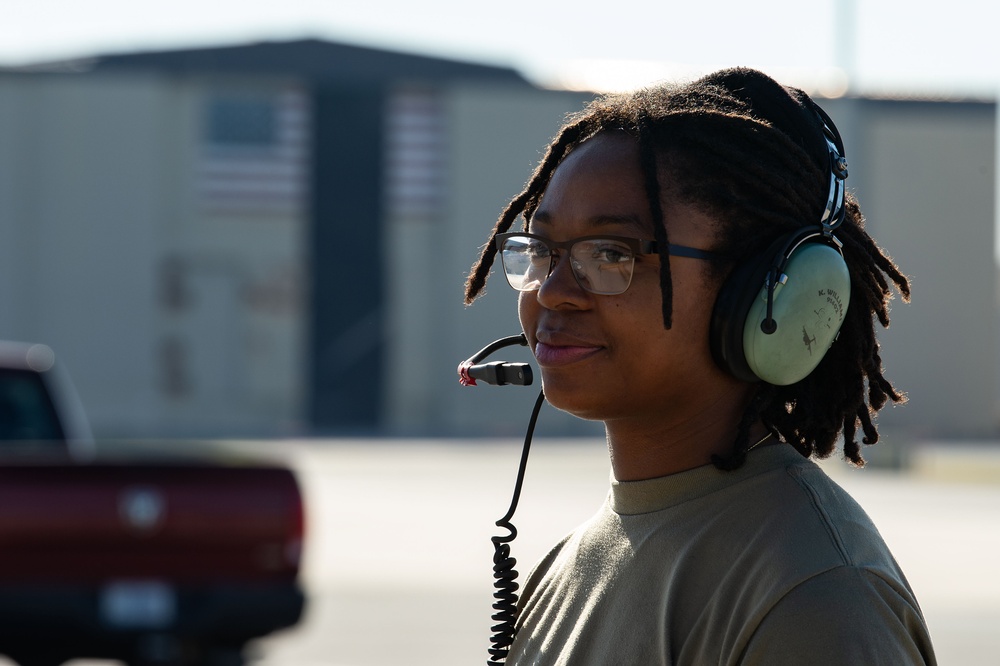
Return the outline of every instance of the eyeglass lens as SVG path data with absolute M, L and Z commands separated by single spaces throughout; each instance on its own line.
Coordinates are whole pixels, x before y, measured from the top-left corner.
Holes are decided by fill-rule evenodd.
M 635 258 L 632 249 L 625 243 L 611 239 L 585 239 L 572 244 L 569 254 L 572 271 L 581 287 L 589 292 L 602 295 L 620 294 L 627 290 L 631 280 Z M 504 240 L 501 251 L 501 259 L 509 285 L 519 291 L 538 290 L 555 266 L 552 250 L 543 240 L 524 236 L 514 236 Z

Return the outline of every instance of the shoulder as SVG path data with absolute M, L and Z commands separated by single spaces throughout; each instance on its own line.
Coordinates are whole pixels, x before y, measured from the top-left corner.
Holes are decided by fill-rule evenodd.
M 747 470 L 725 477 L 726 484 L 660 516 L 665 522 L 657 526 L 657 537 L 674 540 L 680 535 L 684 537 L 685 549 L 716 560 L 727 560 L 732 568 L 762 569 L 768 574 L 761 579 L 758 572 L 750 572 L 755 580 L 777 583 L 780 588 L 798 583 L 820 572 L 840 566 L 863 565 L 888 568 L 896 574 L 898 570 L 878 530 L 860 505 L 812 462 L 803 458 L 790 447 L 776 445 L 767 451 L 760 451 Z
M 785 467 L 785 474 L 794 493 L 799 495 L 799 519 L 804 523 L 811 523 L 814 529 L 822 531 L 824 543 L 836 561 L 846 566 L 858 566 L 882 572 L 887 578 L 903 579 L 903 574 L 899 569 L 876 526 L 858 502 L 822 470 L 811 462 L 804 461 L 800 464 Z
M 712 499 L 722 519 L 729 523 L 728 528 L 754 541 L 759 548 L 757 552 L 779 554 L 794 561 L 800 559 L 803 547 L 810 553 L 814 569 L 809 574 L 843 565 L 886 566 L 896 569 L 890 553 L 876 527 L 862 507 L 817 465 L 802 457 L 789 446 L 775 446 L 761 454 L 770 457 L 758 462 L 762 472 L 747 477 Z
M 523 617 L 540 604 L 551 603 L 555 588 L 560 588 L 560 583 L 572 578 L 571 589 L 563 588 L 559 594 L 573 596 L 585 588 L 592 591 L 610 583 L 620 571 L 621 560 L 628 557 L 632 552 L 628 541 L 618 529 L 618 519 L 606 502 L 595 515 L 567 535 L 549 550 L 533 567 L 523 583 L 519 597 L 519 607 Z
M 562 539 L 554 546 L 538 561 L 533 566 L 526 578 L 520 596 L 521 605 L 523 606 L 526 600 L 532 597 L 543 579 L 548 576 L 554 564 L 566 547 L 567 543 L 573 538 L 575 533 L 571 533 Z
M 871 665 L 915 665 L 936 663 L 927 629 L 916 601 L 903 582 L 886 576 L 881 572 L 855 566 L 841 566 L 816 575 L 794 587 L 771 607 L 751 636 L 740 663 L 746 666 L 758 664 L 830 664 L 861 663 Z

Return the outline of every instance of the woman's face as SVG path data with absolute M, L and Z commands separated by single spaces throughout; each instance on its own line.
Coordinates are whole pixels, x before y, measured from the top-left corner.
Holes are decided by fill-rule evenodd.
M 709 321 L 717 289 L 703 260 L 675 257 L 670 261 L 673 287 L 672 329 L 663 327 L 658 255 L 641 255 L 636 258 L 631 286 L 620 295 L 595 295 L 580 288 L 564 256 L 559 257 L 552 272 L 537 291 L 520 293 L 519 318 L 541 370 L 545 395 L 552 405 L 583 418 L 608 421 L 619 419 L 663 420 L 706 411 L 706 404 L 723 385 L 731 387 L 733 380 L 715 365 L 709 347 Z M 559 242 L 587 235 L 614 235 L 653 240 L 652 220 L 635 142 L 625 134 L 607 133 L 594 137 L 575 149 L 557 168 L 530 222 L 529 231 Z M 714 246 L 713 221 L 690 206 L 663 202 L 670 242 L 709 250 Z

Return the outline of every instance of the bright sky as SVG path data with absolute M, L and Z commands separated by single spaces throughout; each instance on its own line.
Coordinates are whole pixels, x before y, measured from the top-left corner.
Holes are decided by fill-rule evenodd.
M 529 76 L 546 81 L 567 80 L 586 71 L 606 87 L 627 87 L 670 76 L 738 64 L 755 66 L 787 79 L 807 69 L 829 82 L 843 82 L 843 75 L 830 74 L 835 67 L 848 71 L 855 91 L 984 96 L 994 97 L 1000 88 L 1000 44 L 995 27 L 1000 24 L 1000 3 L 983 0 L 917 1 L 911 0 L 701 0 L 670 2 L 504 0 L 498 3 L 473 0 L 283 0 L 259 2 L 244 0 L 0 0 L 0 65 L 113 51 L 215 44 L 256 39 L 279 39 L 309 36 L 514 66 Z

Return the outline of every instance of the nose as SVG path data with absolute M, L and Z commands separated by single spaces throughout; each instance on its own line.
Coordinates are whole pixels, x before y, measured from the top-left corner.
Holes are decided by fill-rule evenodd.
M 542 283 L 537 292 L 537 299 L 540 305 L 548 309 L 561 309 L 565 308 L 584 309 L 590 305 L 592 295 L 581 287 L 574 273 L 572 266 L 573 258 L 564 252 L 560 257 L 553 256 L 553 264 L 548 276 Z

